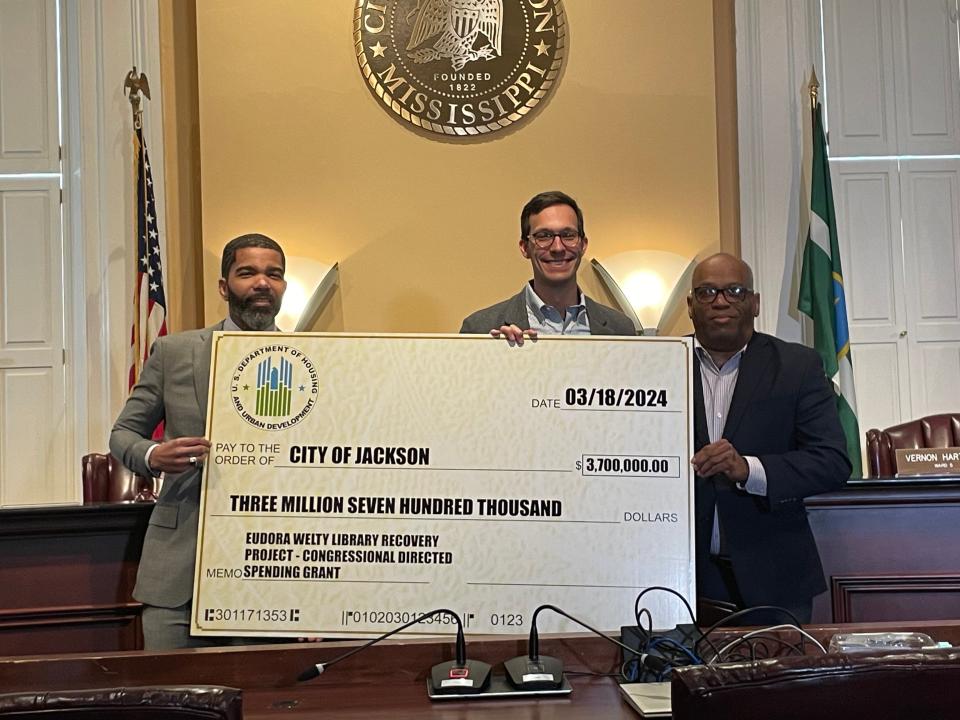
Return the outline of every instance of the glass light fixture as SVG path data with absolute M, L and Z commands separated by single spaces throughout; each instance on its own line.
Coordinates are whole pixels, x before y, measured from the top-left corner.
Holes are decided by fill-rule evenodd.
M 279 314 L 276 319 L 277 327 L 283 330 L 301 332 L 312 328 L 338 280 L 338 264 L 329 265 L 307 257 L 287 255 L 286 260 L 286 273 L 287 287 Z
M 602 260 L 592 259 L 591 263 L 607 289 L 624 311 L 633 321 L 639 334 L 656 335 L 663 321 L 671 316 L 678 303 L 684 301 L 695 263 L 693 259 L 670 252 L 654 250 L 635 250 L 620 253 L 607 257 Z

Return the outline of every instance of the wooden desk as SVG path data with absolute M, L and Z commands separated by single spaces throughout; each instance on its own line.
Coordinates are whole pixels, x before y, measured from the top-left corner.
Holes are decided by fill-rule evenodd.
M 0 510 L 0 655 L 54 652 L 69 650 L 101 651 L 141 648 L 139 617 L 141 605 L 131 598 L 144 535 L 152 504 L 110 504 L 81 506 L 55 506 Z
M 250 720 L 279 717 L 324 718 L 462 718 L 467 712 L 471 718 L 505 717 L 573 719 L 589 714 L 612 718 L 634 718 L 634 712 L 622 702 L 615 682 L 607 677 L 570 677 L 575 689 L 572 696 L 540 699 L 462 700 L 431 702 L 426 694 L 426 677 L 430 667 L 455 657 L 451 640 L 386 641 L 332 667 L 317 679 L 299 685 L 295 680 L 303 670 L 320 661 L 328 661 L 356 644 L 348 642 L 321 643 L 224 649 L 210 648 L 161 653 L 133 652 L 83 656 L 0 658 L 0 688 L 8 692 L 99 687 L 118 687 L 149 684 L 214 684 L 243 688 L 244 717 Z M 620 665 L 617 649 L 596 637 L 574 636 L 561 639 L 543 638 L 541 652 L 561 656 L 569 663 L 568 669 L 602 673 L 617 673 Z M 496 664 L 526 651 L 526 639 L 470 640 L 467 656 Z
M 814 600 L 813 622 L 876 622 L 901 619 L 928 620 L 960 618 L 960 482 L 956 478 L 902 480 L 873 480 L 851 481 L 843 491 L 808 498 L 806 503 L 830 590 Z
M 484 720 L 503 717 L 545 720 L 571 720 L 575 718 L 637 718 L 635 713 L 622 699 L 614 677 L 568 675 L 574 690 L 570 696 L 554 698 L 511 698 L 507 699 L 430 701 L 426 694 L 426 674 L 431 666 L 454 657 L 453 642 L 430 640 L 383 642 L 331 668 L 312 682 L 297 684 L 294 679 L 302 670 L 320 661 L 327 662 L 355 644 L 344 642 L 224 649 L 215 648 L 156 653 L 137 651 L 105 654 L 0 658 L 0 688 L 7 692 L 136 686 L 148 684 L 212 684 L 239 687 L 244 691 L 244 717 L 248 720 L 263 720 L 281 717 L 403 720 L 421 718 Z M 592 635 L 542 636 L 541 652 L 564 659 L 567 671 L 616 674 L 620 665 L 619 649 Z M 468 641 L 468 656 L 491 663 L 495 672 L 502 672 L 501 661 L 526 652 L 526 639 L 483 639 Z M 925 631 L 936 639 L 960 643 L 960 623 L 871 624 L 873 630 L 896 629 Z M 864 626 L 823 626 L 809 629 L 823 643 L 838 630 L 868 629 Z

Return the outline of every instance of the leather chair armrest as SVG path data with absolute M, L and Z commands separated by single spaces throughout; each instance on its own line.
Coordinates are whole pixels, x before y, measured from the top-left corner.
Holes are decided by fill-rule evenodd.
M 901 653 L 871 656 L 839 654 L 788 657 L 749 662 L 678 668 L 673 671 L 671 683 L 673 720 L 709 719 L 714 720 L 737 720 L 768 717 L 780 720 L 808 720 L 813 717 L 937 718 L 954 717 L 960 704 L 960 653 L 950 650 L 917 653 Z
M 101 720 L 234 720 L 242 720 L 242 692 L 235 688 L 202 685 L 198 686 L 160 686 L 31 692 L 0 694 L 0 718 L 7 714 L 18 720 L 47 720 L 87 718 Z

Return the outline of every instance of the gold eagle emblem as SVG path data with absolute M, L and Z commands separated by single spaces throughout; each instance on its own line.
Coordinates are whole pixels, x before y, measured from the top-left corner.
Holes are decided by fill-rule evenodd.
M 417 7 L 407 15 L 408 23 L 413 14 L 417 14 L 414 28 L 406 48 L 408 58 L 419 64 L 445 58 L 450 60 L 454 71 L 460 71 L 467 63 L 482 59 L 489 60 L 500 56 L 503 16 L 503 0 L 419 0 Z M 475 48 L 481 34 L 487 43 Z M 419 47 L 438 36 L 431 47 Z

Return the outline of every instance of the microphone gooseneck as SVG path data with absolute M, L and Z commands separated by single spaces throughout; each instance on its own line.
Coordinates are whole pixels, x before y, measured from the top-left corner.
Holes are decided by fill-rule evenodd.
M 462 667 L 466 665 L 466 646 L 462 623 L 457 615 L 453 614 L 457 622 L 457 630 L 455 648 L 457 666 Z
M 450 615 L 457 623 L 456 646 L 456 660 L 457 666 L 461 667 L 466 664 L 466 648 L 462 622 L 457 613 L 445 608 L 439 608 L 426 613 L 400 626 L 338 656 L 326 663 L 319 663 L 304 670 L 297 678 L 298 682 L 308 681 L 319 676 L 325 669 L 362 651 L 406 629 L 427 619 L 443 613 Z
M 663 672 L 669 664 L 666 660 L 641 652 L 622 643 L 553 605 L 545 604 L 538 607 L 534 612 L 531 621 L 532 626 L 528 646 L 530 659 L 536 662 L 539 658 L 539 638 L 536 623 L 537 617 L 541 610 L 550 610 L 578 624 L 591 632 L 637 657 L 641 664 L 646 665 L 656 672 Z

